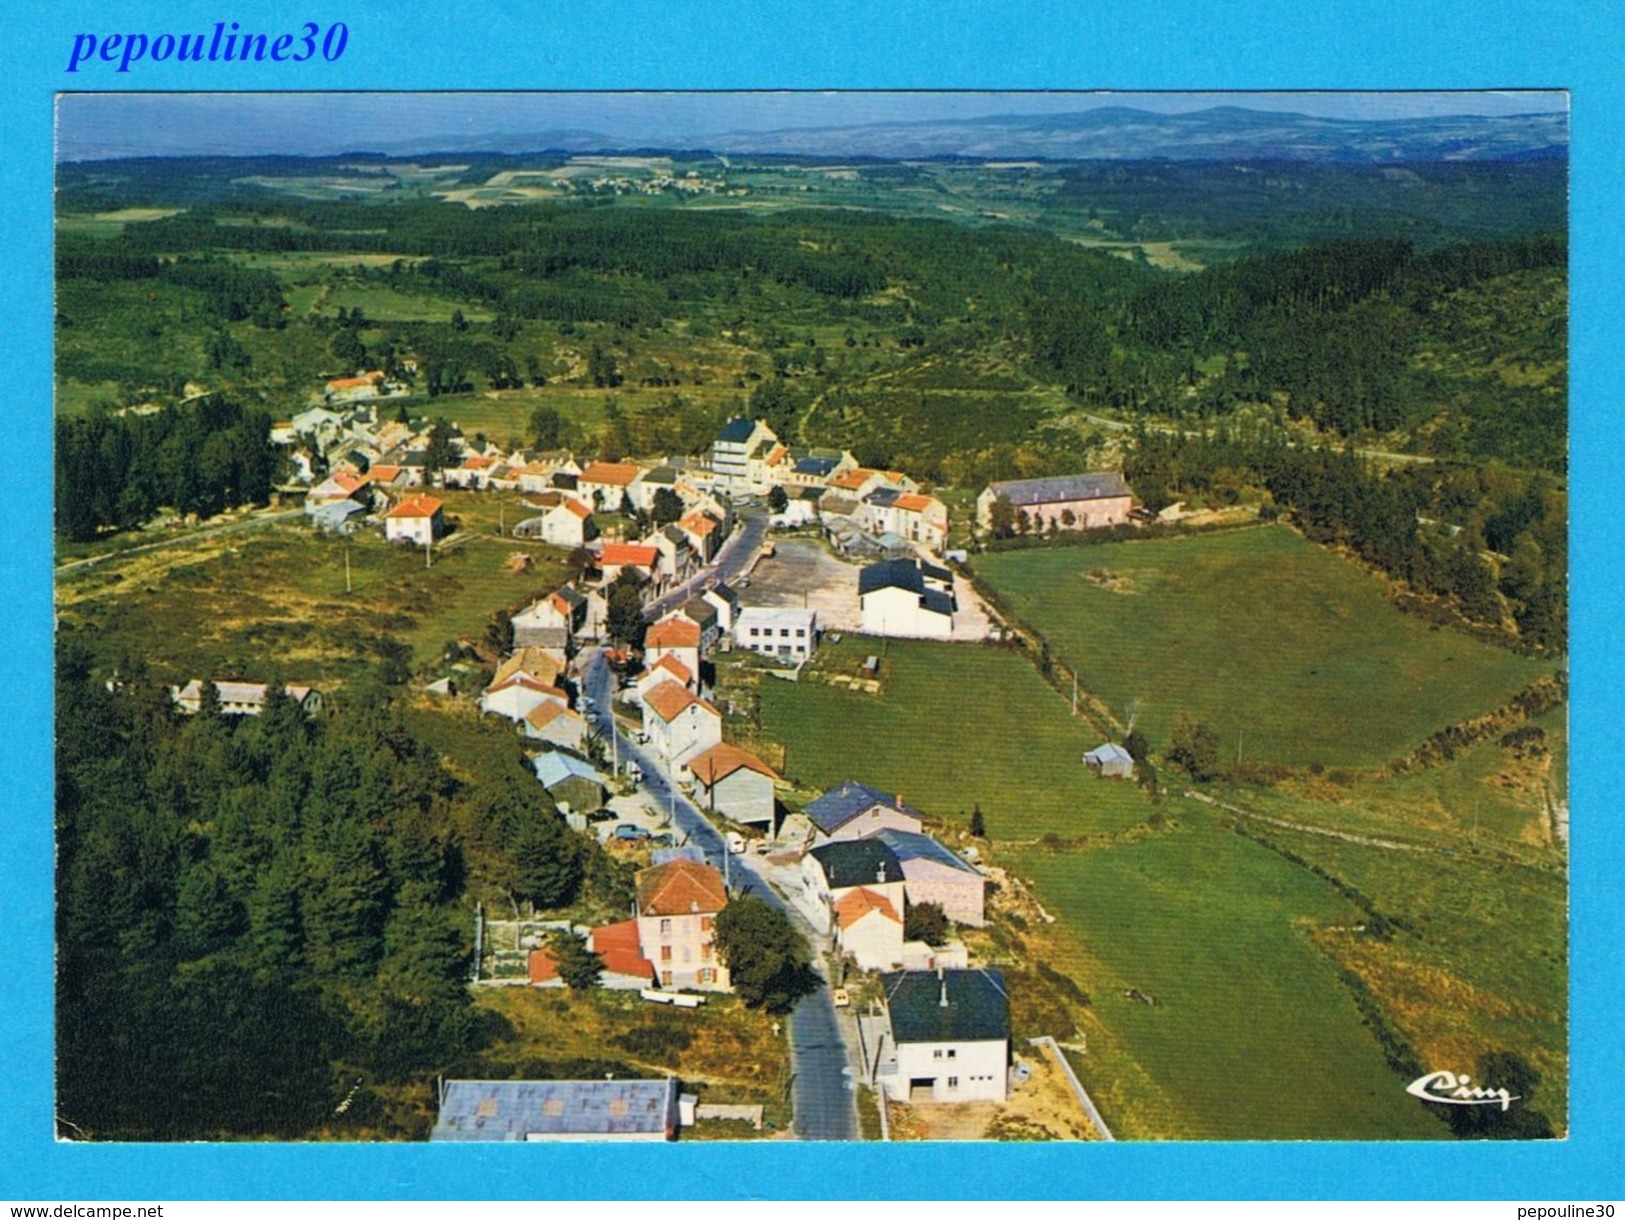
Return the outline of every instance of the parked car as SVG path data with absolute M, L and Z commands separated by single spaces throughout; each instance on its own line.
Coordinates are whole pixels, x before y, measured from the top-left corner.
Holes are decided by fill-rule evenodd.
M 742 854 L 745 850 L 745 841 L 742 835 L 736 832 L 727 832 L 726 839 L 728 850 L 731 854 Z
M 635 842 L 651 838 L 649 831 L 642 827 L 624 823 L 615 827 L 614 836 L 617 840 L 625 842 Z

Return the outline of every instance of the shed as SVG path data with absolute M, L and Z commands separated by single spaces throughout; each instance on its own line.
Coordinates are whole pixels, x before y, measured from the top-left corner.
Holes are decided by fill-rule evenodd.
M 1132 778 L 1134 770 L 1134 759 L 1123 747 L 1113 743 L 1106 743 L 1084 754 L 1083 762 L 1100 776 L 1106 778 Z
M 542 754 L 535 759 L 533 767 L 539 780 L 556 801 L 568 804 L 573 812 L 590 813 L 603 807 L 605 792 L 605 779 L 588 764 L 570 755 L 555 751 Z

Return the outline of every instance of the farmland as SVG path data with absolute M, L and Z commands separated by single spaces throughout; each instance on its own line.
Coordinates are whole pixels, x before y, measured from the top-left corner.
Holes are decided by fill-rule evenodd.
M 1018 617 L 1038 629 L 1090 690 L 1104 698 L 1122 721 L 1139 709 L 1139 726 L 1157 748 L 1167 744 L 1181 711 L 1213 726 L 1229 752 L 1288 765 L 1365 766 L 1383 764 L 1447 724 L 1487 711 L 1554 666 L 1433 628 L 1392 609 L 1377 579 L 1278 526 L 1216 534 L 1073 548 L 1038 549 L 977 557 L 976 571 L 1006 598 Z

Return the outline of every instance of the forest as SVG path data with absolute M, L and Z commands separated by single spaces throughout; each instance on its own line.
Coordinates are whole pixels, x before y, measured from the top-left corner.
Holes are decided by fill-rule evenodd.
M 501 1019 L 474 1009 L 468 992 L 473 910 L 461 899 L 473 887 L 542 909 L 566 908 L 584 897 L 620 909 L 630 892 L 628 878 L 593 843 L 573 833 L 523 769 L 474 785 L 452 778 L 434 751 L 412 736 L 381 691 L 349 691 L 342 715 L 310 718 L 273 681 L 262 716 L 223 717 L 211 683 L 201 713 L 178 714 L 165 687 L 147 681 L 139 663 L 122 665 L 112 683 L 91 669 L 88 653 L 69 639 L 60 649 L 57 679 L 58 1111 L 64 1137 L 106 1139 L 303 1138 L 322 1132 L 398 1136 L 384 1105 L 391 1092 L 455 1068 L 503 1033 Z

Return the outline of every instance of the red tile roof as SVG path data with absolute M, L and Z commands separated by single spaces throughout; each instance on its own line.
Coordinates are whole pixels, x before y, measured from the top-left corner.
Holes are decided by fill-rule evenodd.
M 711 714 L 720 718 L 721 713 L 707 701 L 698 698 L 677 682 L 668 680 L 657 685 L 644 695 L 644 703 L 664 721 L 671 722 L 691 705 L 697 704 Z
M 600 555 L 600 566 L 634 566 L 651 567 L 658 561 L 659 553 L 656 547 L 633 544 L 611 542 L 605 544 Z
M 403 468 L 398 465 L 373 465 L 370 470 L 370 476 L 373 480 L 381 482 L 389 482 L 397 478 Z
M 687 860 L 678 860 L 639 872 L 636 879 L 637 891 L 637 909 L 641 915 L 668 915 L 698 913 L 715 913 L 727 905 L 728 898 L 721 874 L 711 866 Z
M 437 498 L 425 495 L 417 495 L 404 500 L 388 511 L 387 516 L 395 519 L 432 517 L 442 509 L 444 502 Z
M 583 482 L 624 487 L 630 485 L 641 472 L 641 468 L 633 464 L 625 463 L 591 462 L 582 472 L 578 481 Z
M 641 953 L 636 920 L 627 920 L 593 929 L 589 938 L 592 951 L 599 955 L 606 972 L 654 979 L 654 965 Z
M 709 787 L 738 770 L 748 769 L 776 781 L 780 778 L 768 765 L 751 753 L 728 743 L 719 743 L 692 759 L 686 764 L 691 773 L 702 783 Z
M 360 376 L 330 380 L 326 385 L 329 390 L 360 388 L 377 384 L 383 380 L 383 373 L 375 371 Z
M 645 636 L 645 649 L 698 647 L 701 639 L 701 631 L 699 625 L 688 619 L 674 616 L 663 619 L 649 628 Z
M 695 512 L 683 517 L 678 523 L 680 529 L 700 537 L 705 537 L 711 534 L 717 527 L 717 522 L 709 516 L 700 512 Z
M 839 926 L 844 929 L 851 926 L 873 911 L 877 911 L 894 922 L 901 923 L 901 918 L 887 898 L 868 889 L 860 887 L 849 892 L 833 904 L 832 908 Z
M 545 701 L 530 711 L 524 718 L 532 727 L 541 730 L 556 719 L 563 717 L 578 721 L 582 719 L 575 713 L 570 711 L 561 703 Z
M 557 959 L 549 949 L 534 949 L 529 953 L 528 966 L 529 981 L 533 984 L 543 984 L 559 978 Z
M 583 520 L 587 519 L 591 515 L 591 511 L 577 500 L 566 498 L 564 500 L 564 507 L 572 514 Z
M 893 506 L 897 508 L 913 512 L 925 512 L 934 504 L 940 504 L 934 498 L 916 493 L 905 493 L 897 496 Z

